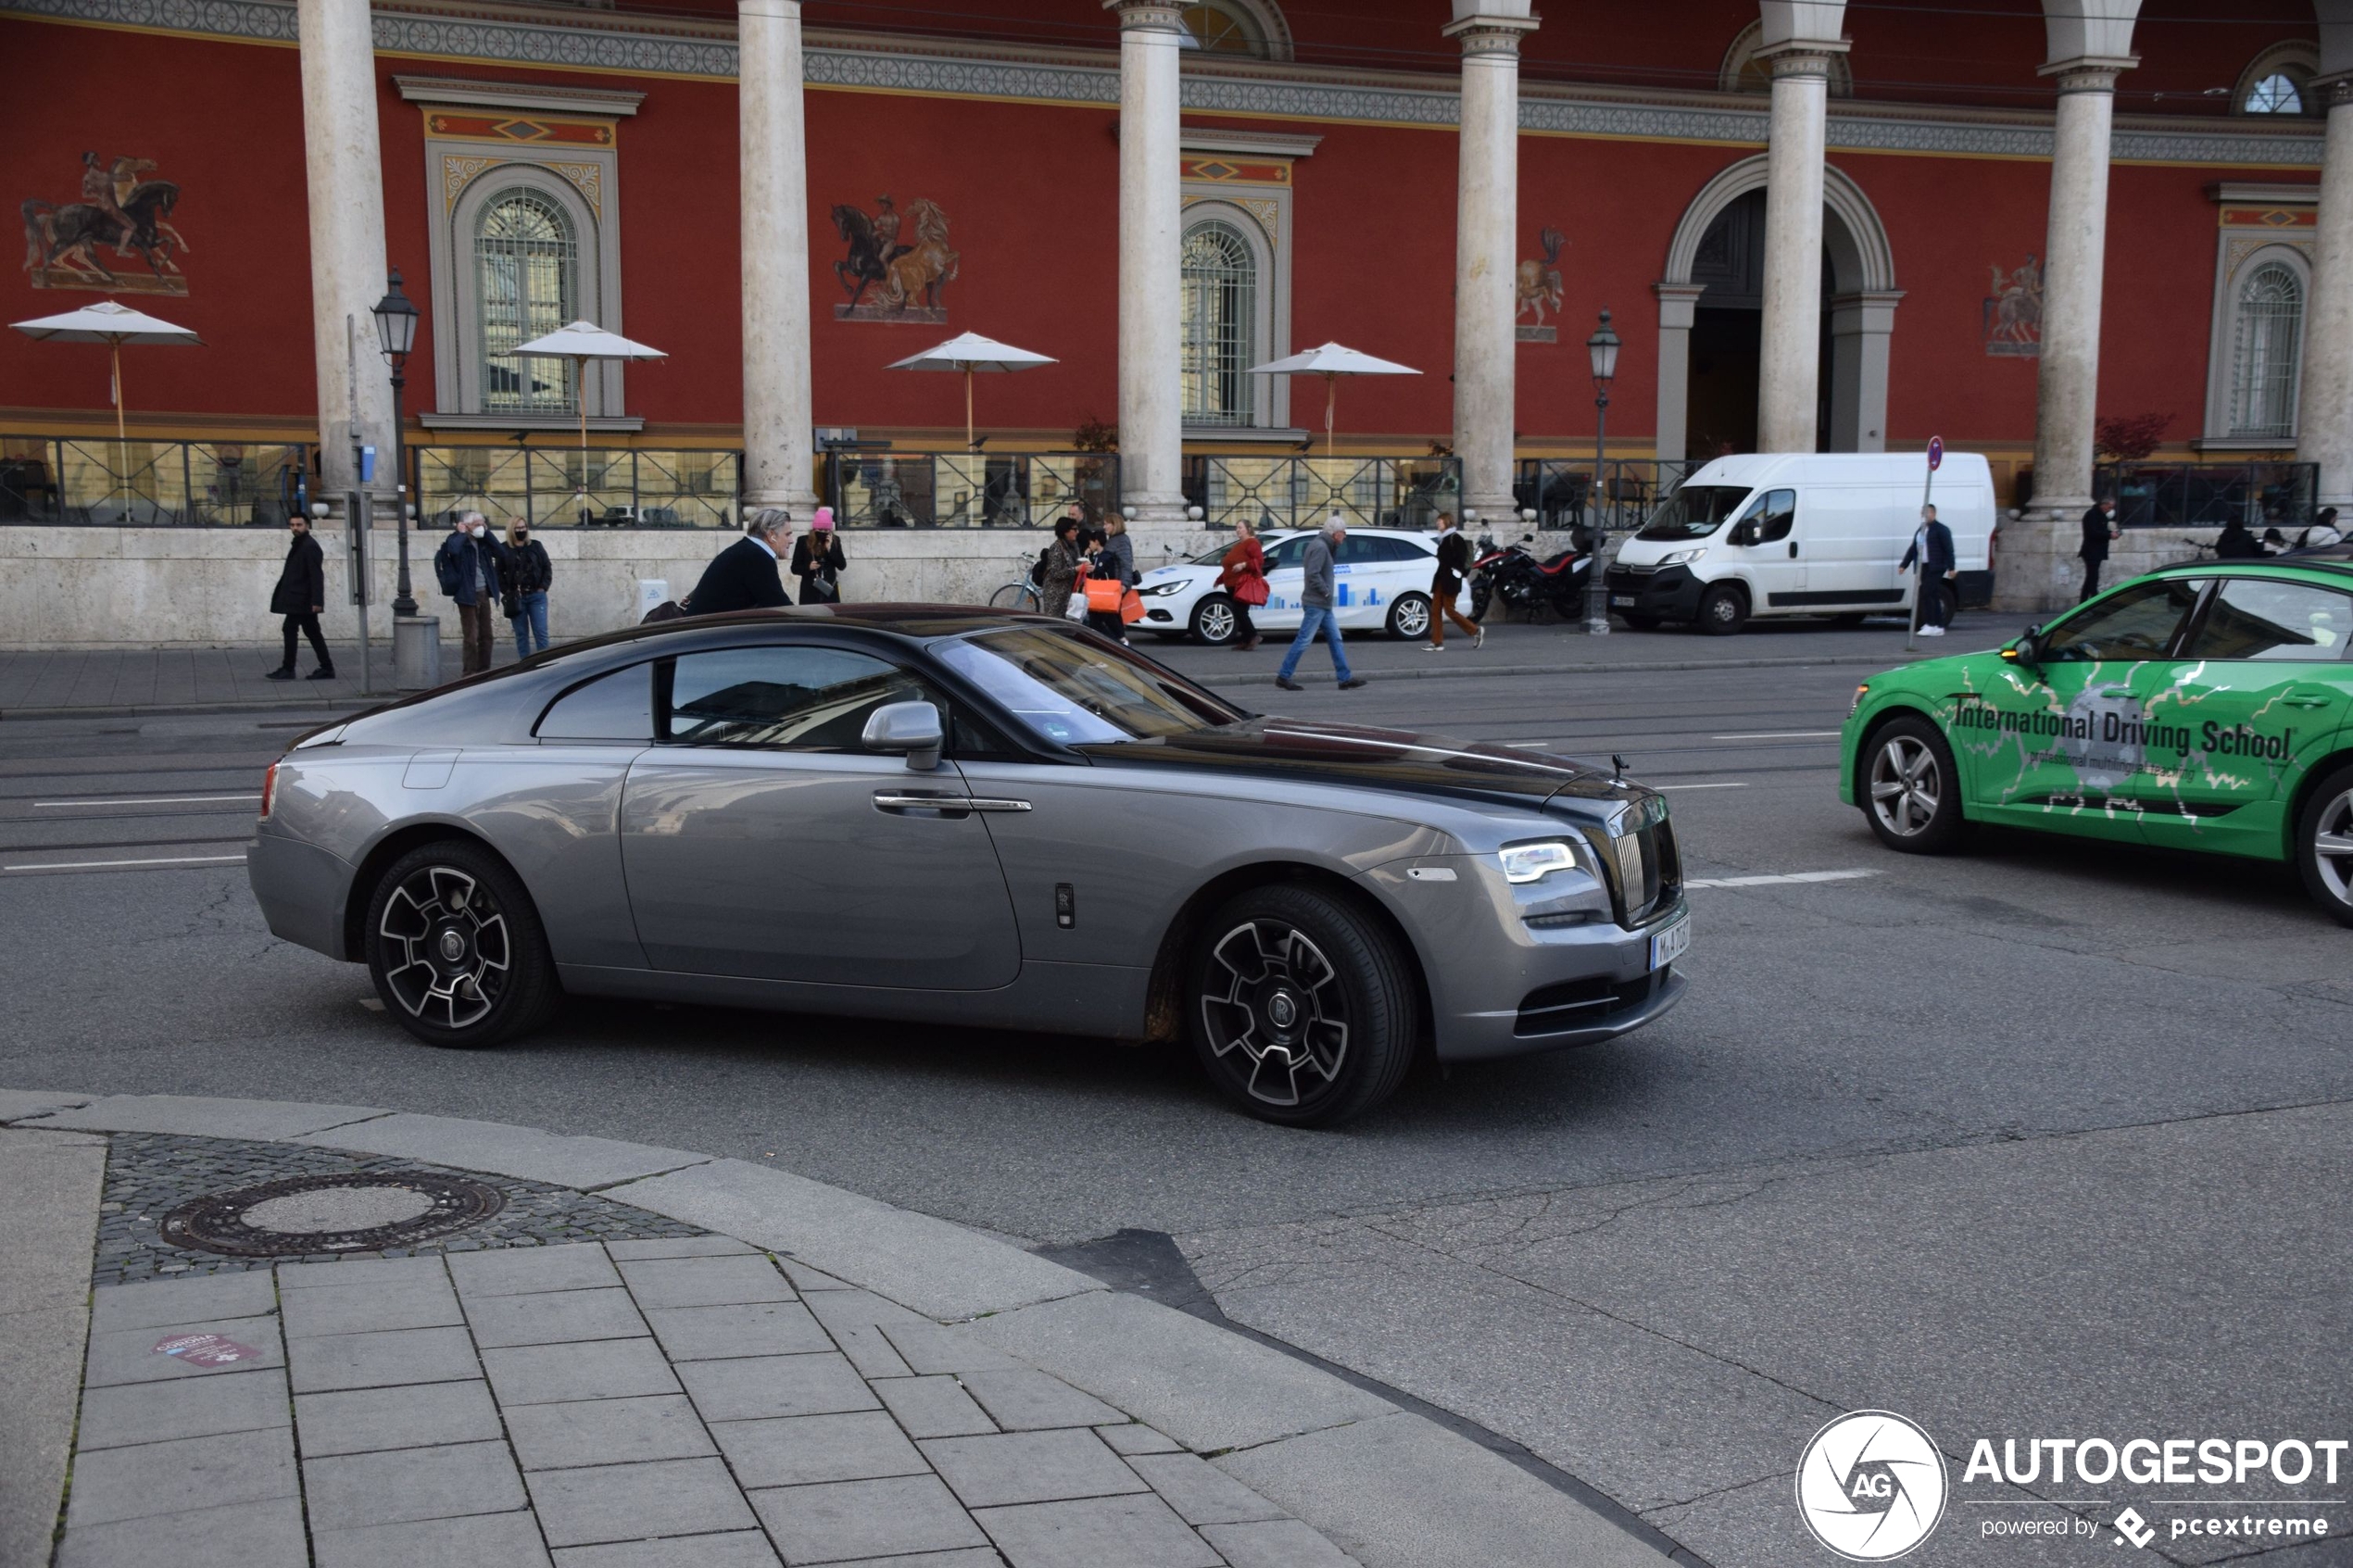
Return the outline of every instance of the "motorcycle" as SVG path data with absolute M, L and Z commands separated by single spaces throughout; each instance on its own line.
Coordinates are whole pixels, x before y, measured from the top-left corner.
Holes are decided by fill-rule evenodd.
M 1583 618 L 1592 553 L 1572 548 L 1540 561 L 1527 547 L 1535 536 L 1527 534 L 1512 544 L 1496 549 L 1491 537 L 1479 540 L 1481 554 L 1473 566 L 1474 618 L 1483 620 L 1489 604 L 1499 597 L 1506 608 L 1533 622 Z

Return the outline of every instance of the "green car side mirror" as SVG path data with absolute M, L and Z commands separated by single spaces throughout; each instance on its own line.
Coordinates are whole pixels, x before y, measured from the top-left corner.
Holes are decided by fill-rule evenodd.
M 2006 661 L 2039 668 L 2042 654 L 2038 640 L 2041 630 L 2040 625 L 2028 628 L 2018 639 L 2001 650 L 2001 657 Z

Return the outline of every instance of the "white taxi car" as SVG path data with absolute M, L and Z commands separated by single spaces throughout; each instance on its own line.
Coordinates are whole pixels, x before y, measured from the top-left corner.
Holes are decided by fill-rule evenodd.
M 1428 636 L 1432 608 L 1429 591 L 1436 568 L 1436 535 L 1408 529 L 1351 528 L 1339 546 L 1335 566 L 1335 608 L 1343 631 L 1381 631 L 1403 640 Z M 1146 614 L 1134 629 L 1173 636 L 1187 635 L 1214 647 L 1233 642 L 1239 627 L 1233 600 L 1215 584 L 1228 541 L 1189 560 L 1145 571 L 1139 588 Z M 1269 531 L 1259 535 L 1266 558 L 1269 599 L 1251 615 L 1261 633 L 1294 632 L 1302 621 L 1302 553 L 1313 531 Z M 1456 608 L 1467 617 L 1472 609 L 1467 585 L 1457 596 Z

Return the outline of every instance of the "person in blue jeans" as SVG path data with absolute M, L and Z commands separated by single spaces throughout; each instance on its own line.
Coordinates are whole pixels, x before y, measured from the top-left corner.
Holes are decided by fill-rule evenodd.
M 1347 532 L 1341 517 L 1333 513 L 1319 533 L 1308 539 L 1302 550 L 1302 623 L 1277 673 L 1277 686 L 1289 691 L 1303 690 L 1292 679 L 1299 660 L 1321 631 L 1328 640 L 1340 690 L 1364 687 L 1365 681 L 1353 675 L 1345 658 L 1342 634 L 1335 615 L 1335 555 Z
M 519 659 L 530 657 L 535 646 L 543 651 L 550 645 L 547 628 L 547 592 L 552 583 L 552 564 L 543 546 L 530 537 L 529 524 L 516 521 L 508 526 L 508 551 L 499 563 L 502 593 L 515 637 Z

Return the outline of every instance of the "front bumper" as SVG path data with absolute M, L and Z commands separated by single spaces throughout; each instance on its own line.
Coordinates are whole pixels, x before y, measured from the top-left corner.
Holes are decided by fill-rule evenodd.
M 330 852 L 272 830 L 264 823 L 247 855 L 249 884 L 273 935 L 339 960 L 353 960 L 359 956 L 346 951 L 342 919 L 354 874 L 353 868 Z
M 1683 564 L 1655 569 L 1614 566 L 1605 572 L 1604 584 L 1609 609 L 1617 614 L 1648 616 L 1662 620 L 1695 621 L 1704 584 Z

